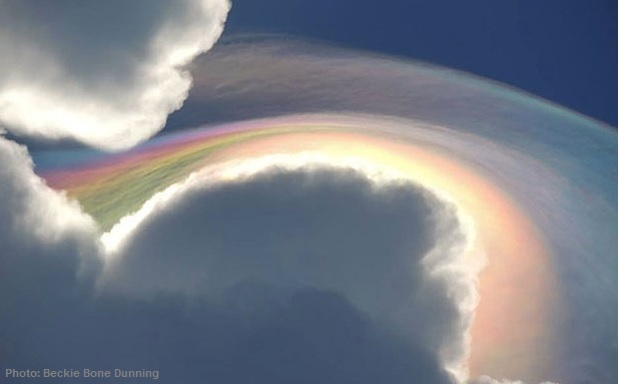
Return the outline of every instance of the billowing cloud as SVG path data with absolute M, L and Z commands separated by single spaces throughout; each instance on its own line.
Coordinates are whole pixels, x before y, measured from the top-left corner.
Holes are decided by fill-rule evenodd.
M 95 239 L 98 234 L 97 226 L 91 217 L 82 212 L 77 202 L 70 200 L 63 194 L 49 188 L 33 171 L 33 165 L 25 147 L 0 137 L 0 194 L 4 200 L 0 207 L 0 243 L 5 254 L 17 253 L 22 254 L 24 249 L 32 247 L 60 244 L 72 237 L 80 254 L 88 253 L 95 256 L 98 252 L 91 241 L 78 241 L 78 239 Z M 12 255 L 11 258 L 20 258 L 20 255 Z M 90 247 L 90 251 L 85 250 Z
M 181 106 L 191 84 L 191 76 L 184 67 L 197 55 L 211 48 L 220 35 L 230 6 L 229 0 L 137 1 L 117 1 L 93 2 L 57 1 L 52 3 L 34 0 L 25 1 L 9 0 L 0 3 L 0 121 L 12 134 L 51 139 L 69 139 L 108 149 L 126 148 L 150 137 L 163 127 L 168 114 Z
M 93 219 L 82 213 L 78 205 L 60 194 L 46 187 L 40 179 L 33 174 L 31 161 L 24 148 L 0 137 L 0 195 L 3 199 L 0 210 L 0 360 L 5 364 L 30 356 L 35 362 L 38 351 L 35 345 L 39 333 L 49 325 L 46 321 L 56 308 L 64 306 L 69 297 L 91 288 L 101 267 L 100 250 L 97 237 L 98 232 Z
M 437 240 L 435 220 L 457 220 L 451 213 L 420 187 L 403 183 L 378 187 L 354 171 L 273 172 L 250 180 L 191 191 L 144 224 L 113 262 L 100 269 L 97 227 L 74 203 L 47 188 L 32 172 L 30 161 L 23 148 L 3 139 L 0 146 L 3 163 L 2 193 L 11 204 L 3 206 L 0 263 L 7 278 L 0 280 L 2 296 L 0 316 L 2 369 L 48 368 L 158 370 L 160 382 L 192 382 L 198 379 L 219 382 L 309 382 L 407 383 L 412 377 L 424 382 L 449 384 L 453 382 L 432 344 L 444 344 L 459 333 L 456 304 L 420 267 L 421 261 Z

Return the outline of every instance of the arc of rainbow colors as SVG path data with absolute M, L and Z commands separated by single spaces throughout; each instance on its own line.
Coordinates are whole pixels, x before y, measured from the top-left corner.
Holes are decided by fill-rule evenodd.
M 311 159 L 327 159 L 326 163 L 352 166 L 363 162 L 421 185 L 455 204 L 463 217 L 470 217 L 476 233 L 461 260 L 471 268 L 473 289 L 477 289 L 475 279 L 485 256 L 489 262 L 478 276 L 480 305 L 473 299 L 465 309 L 475 313 L 469 334 L 472 349 L 452 369 L 461 380 L 483 374 L 540 381 L 546 379 L 554 361 L 552 348 L 556 342 L 550 323 L 552 314 L 560 309 L 560 292 L 550 256 L 552 251 L 526 211 L 500 184 L 499 180 L 488 173 L 457 147 L 456 132 L 443 128 L 424 125 L 414 121 L 363 115 L 300 115 L 230 124 L 164 136 L 124 154 L 113 155 L 88 161 L 80 155 L 80 166 L 49 167 L 40 171 L 52 188 L 64 190 L 81 203 L 86 211 L 96 218 L 105 232 L 114 233 L 115 225 L 140 211 L 152 198 L 172 187 L 180 185 L 193 175 L 216 166 L 227 168 L 241 160 L 248 166 L 268 157 L 276 160 L 264 163 L 271 167 L 305 155 L 305 166 L 319 161 Z M 200 182 L 209 183 L 208 177 L 215 177 L 213 173 L 205 173 Z M 496 148 L 497 154 L 505 148 Z M 258 165 L 257 170 L 268 168 Z

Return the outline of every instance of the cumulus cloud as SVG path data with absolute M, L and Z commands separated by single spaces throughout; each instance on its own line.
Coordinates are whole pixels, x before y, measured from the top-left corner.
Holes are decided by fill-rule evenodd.
M 133 1 L 76 2 L 70 1 L 7 0 L 0 3 L 0 120 L 12 134 L 51 139 L 69 139 L 108 149 L 126 148 L 150 137 L 163 127 L 168 114 L 181 107 L 192 81 L 190 75 L 184 67 L 197 55 L 211 48 L 221 34 L 230 5 L 229 0 Z
M 0 208 L 0 361 L 9 363 L 19 356 L 30 356 L 29 347 L 36 356 L 37 350 L 35 345 L 37 334 L 47 326 L 48 316 L 59 306 L 63 306 L 68 297 L 91 289 L 101 266 L 100 250 L 97 239 L 98 232 L 94 220 L 81 212 L 78 205 L 45 186 L 32 170 L 32 164 L 25 148 L 0 137 L 0 195 L 3 199 Z M 21 332 L 16 331 L 19 327 L 23 327 Z
M 323 290 L 341 295 L 355 307 L 397 334 L 411 345 L 423 345 L 439 363 L 448 365 L 467 356 L 462 348 L 469 313 L 463 313 L 449 288 L 460 275 L 454 269 L 450 275 L 431 275 L 423 264 L 424 256 L 435 249 L 438 242 L 456 247 L 466 242 L 454 210 L 427 191 L 406 182 L 391 182 L 381 186 L 350 169 L 287 170 L 268 168 L 247 178 L 191 189 L 182 194 L 182 199 L 169 200 L 132 235 L 108 266 L 104 288 L 127 295 L 146 298 L 158 293 L 169 291 L 218 300 L 230 292 L 268 292 L 278 298 L 302 289 Z M 443 259 L 454 250 L 447 247 L 438 252 Z M 256 302 L 255 298 L 244 298 L 243 305 Z M 261 296 L 257 301 L 270 302 L 274 299 Z M 140 280 L 133 278 L 139 272 Z
M 472 242 L 475 230 L 466 216 L 456 210 L 439 191 L 424 191 L 425 195 L 433 202 L 432 225 L 436 234 L 436 241 L 412 269 L 419 269 L 420 276 L 426 276 L 425 283 L 416 291 L 415 304 L 400 309 L 401 316 L 407 324 L 428 324 L 428 328 L 418 334 L 425 344 L 438 353 L 446 369 L 462 380 L 467 378 L 467 363 L 470 341 L 468 332 L 478 299 L 476 291 L 476 278 L 485 261 L 481 254 L 475 264 L 465 257 L 468 245 Z M 320 174 L 317 170 L 329 170 L 343 176 L 349 173 L 364 179 L 365 185 L 384 191 L 397 187 L 414 189 L 419 188 L 394 171 L 380 168 L 358 158 L 341 158 L 322 155 L 310 152 L 294 155 L 273 154 L 262 157 L 243 160 L 233 160 L 205 168 L 193 174 L 184 182 L 175 184 L 154 196 L 137 212 L 124 218 L 101 238 L 112 261 L 109 265 L 111 270 L 107 277 L 114 276 L 114 257 L 122 261 L 120 271 L 128 270 L 124 263 L 140 254 L 156 255 L 174 243 L 173 239 L 179 233 L 147 235 L 149 227 L 161 217 L 185 205 L 184 201 L 207 190 L 214 191 L 225 186 L 241 185 L 252 185 L 249 181 L 269 176 L 273 172 L 277 174 Z M 177 291 L 188 293 L 214 291 L 213 287 L 206 287 L 202 282 L 210 280 L 206 275 L 210 269 L 206 266 L 192 270 L 190 274 L 174 283 Z M 159 290 L 161 286 L 172 287 L 165 277 L 153 277 L 151 285 L 141 280 L 137 285 L 131 283 L 128 292 L 135 292 L 136 285 L 141 294 Z M 179 258 L 172 261 L 173 265 L 161 267 L 165 274 L 182 264 Z M 188 265 L 198 265 L 206 261 L 189 258 L 184 262 Z M 118 290 L 124 284 L 121 278 L 108 285 Z M 175 215 L 182 220 L 193 215 L 182 210 Z M 449 298 L 446 305 L 433 295 L 439 291 L 442 298 Z M 213 244 L 205 244 L 198 247 L 199 253 L 210 248 Z M 348 184 L 341 183 L 334 185 L 343 189 L 340 193 L 346 193 Z M 179 228 L 183 226 L 178 223 L 168 224 L 161 227 Z M 445 328 L 456 330 L 445 340 Z M 162 245 L 145 239 L 164 239 Z M 213 229 L 216 239 L 226 238 Z M 440 318 L 431 318 L 437 311 L 442 311 Z M 391 201 L 387 193 L 376 195 Z M 137 268 L 142 276 L 148 268 Z M 267 194 L 269 189 L 265 186 L 260 195 Z M 414 310 L 422 307 L 426 309 L 414 314 Z M 142 249 L 140 243 L 145 245 L 154 249 Z M 279 187 L 276 182 L 271 188 L 276 191 Z M 298 182 L 302 186 L 312 185 L 306 182 Z M 253 201 L 249 192 L 246 201 Z M 400 244 L 401 250 L 405 253 L 406 247 Z M 394 202 L 405 203 L 394 198 Z M 190 239 L 182 243 L 193 243 Z M 368 241 L 377 240 L 371 236 Z M 324 217 L 331 217 L 324 212 Z M 335 212 L 334 205 L 330 211 Z
M 451 384 L 458 381 L 449 371 L 443 350 L 459 344 L 466 327 L 458 296 L 451 294 L 456 273 L 446 276 L 429 272 L 427 258 L 437 252 L 449 252 L 466 241 L 453 208 L 422 188 L 404 181 L 377 182 L 353 169 L 320 168 L 291 170 L 272 168 L 249 177 L 188 190 L 143 222 L 112 259 L 105 260 L 97 226 L 73 201 L 47 187 L 32 171 L 32 163 L 24 147 L 0 138 L 0 191 L 6 203 L 0 206 L 0 330 L 0 369 L 49 368 L 159 370 L 160 382 L 192 382 L 196 380 L 227 382 L 311 383 L 315 382 L 406 383 L 413 379 L 426 383 Z M 521 384 L 484 377 L 470 383 L 481 384 Z
M 27 152 L 26 148 L 6 139 L 0 137 L 0 194 L 4 200 L 0 207 L 0 243 L 5 253 L 9 254 L 13 251 L 21 253 L 24 248 L 60 244 L 69 238 L 80 239 L 94 239 L 98 234 L 98 229 L 93 219 L 82 212 L 78 204 L 74 201 L 69 200 L 66 196 L 51 189 L 33 172 L 33 163 Z M 78 241 L 81 255 L 85 252 L 94 255 L 99 253 L 90 240 Z M 91 252 L 86 252 L 86 248 L 91 248 Z
M 436 207 L 426 191 L 404 184 L 378 189 L 355 172 L 279 173 L 192 193 L 157 215 L 135 234 L 112 264 L 101 270 L 96 228 L 74 203 L 46 187 L 33 173 L 25 149 L 3 139 L 0 150 L 3 162 L 2 191 L 11 204 L 3 206 L 0 262 L 7 277 L 0 280 L 2 298 L 0 316 L 1 368 L 71 367 L 101 369 L 159 369 L 162 382 L 191 382 L 197 379 L 224 382 L 259 381 L 276 383 L 309 382 L 407 383 L 411 376 L 425 382 L 449 384 L 453 379 L 444 369 L 437 352 L 426 346 L 427 330 L 411 320 L 420 312 L 430 310 L 414 298 L 427 281 L 418 263 L 435 241 L 434 225 Z M 458 332 L 448 317 L 456 308 L 443 291 L 425 291 L 441 304 L 432 310 L 441 332 L 431 330 L 431 338 L 447 339 Z M 95 291 L 96 281 L 103 277 L 104 284 Z

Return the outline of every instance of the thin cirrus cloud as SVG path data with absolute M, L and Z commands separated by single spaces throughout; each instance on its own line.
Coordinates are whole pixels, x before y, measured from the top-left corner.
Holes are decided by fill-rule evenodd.
M 105 149 L 120 149 L 127 148 L 150 137 L 163 128 L 168 114 L 180 107 L 187 96 L 192 81 L 189 72 L 184 67 L 199 54 L 210 49 L 221 34 L 231 5 L 228 0 L 134 1 L 77 2 L 73 1 L 9 1 L 0 2 L 0 122 L 13 135 L 55 140 L 74 140 Z

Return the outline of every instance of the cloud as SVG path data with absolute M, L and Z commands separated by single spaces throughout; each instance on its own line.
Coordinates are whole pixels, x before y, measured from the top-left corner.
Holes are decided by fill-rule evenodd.
M 275 296 L 286 296 L 303 289 L 326 291 L 342 296 L 355 308 L 397 334 L 411 345 L 421 345 L 432 353 L 434 359 L 454 370 L 457 360 L 466 359 L 465 337 L 470 313 L 461 311 L 459 297 L 450 288 L 462 288 L 458 283 L 462 273 L 453 268 L 448 275 L 431 274 L 425 256 L 429 253 L 434 257 L 448 260 L 446 253 L 461 251 L 457 247 L 466 241 L 453 208 L 421 188 L 403 181 L 381 184 L 352 169 L 322 168 L 288 170 L 272 167 L 243 178 L 223 183 L 210 183 L 185 191 L 180 199 L 164 199 L 167 205 L 159 207 L 122 246 L 107 267 L 103 288 L 129 297 L 150 298 L 165 291 L 217 301 L 228 292 L 243 291 L 269 292 Z M 243 304 L 258 302 L 271 302 L 273 298 L 261 297 L 241 300 Z M 454 248 L 436 247 L 436 243 L 451 244 Z
M 427 283 L 419 262 L 437 239 L 433 221 L 439 207 L 426 191 L 406 183 L 378 189 L 359 173 L 335 171 L 273 173 L 188 194 L 144 224 L 111 265 L 101 267 L 97 228 L 75 203 L 50 190 L 33 173 L 26 149 L 3 139 L 0 144 L 2 192 L 8 203 L 2 206 L 1 269 L 0 353 L 1 369 L 49 368 L 159 370 L 161 382 L 191 382 L 200 379 L 221 382 L 309 382 L 404 383 L 413 377 L 424 382 L 451 384 L 437 352 L 427 347 L 427 339 L 442 338 L 446 342 L 458 332 L 450 319 L 438 317 L 457 315 L 455 306 L 443 291 L 421 290 Z M 409 321 L 428 308 L 414 299 L 422 291 L 440 303 L 433 308 L 435 332 Z M 96 291 L 96 281 L 103 276 L 105 284 Z
M 184 239 L 182 232 L 173 231 L 168 235 L 164 229 L 148 235 L 152 224 L 171 212 L 181 221 L 194 215 L 193 203 L 184 203 L 193 196 L 228 186 L 239 185 L 274 174 L 299 173 L 319 174 L 319 169 L 336 173 L 356 175 L 364 181 L 363 191 L 368 186 L 385 191 L 397 187 L 415 189 L 419 187 L 404 179 L 396 172 L 383 169 L 357 158 L 339 158 L 308 152 L 292 155 L 276 154 L 242 160 L 233 160 L 205 168 L 193 174 L 185 181 L 174 185 L 156 194 L 137 212 L 124 218 L 101 238 L 110 259 L 107 278 L 112 280 L 111 289 L 122 289 L 133 272 L 122 271 L 140 270 L 140 275 L 144 275 L 146 270 L 155 271 L 151 262 L 147 268 L 127 268 L 123 263 L 147 254 L 156 262 L 156 255 L 172 253 L 167 247 L 177 241 L 171 239 L 179 237 L 182 243 L 193 244 L 192 239 Z M 424 191 L 425 196 L 433 202 L 432 225 L 436 234 L 436 241 L 414 268 L 427 278 L 415 297 L 415 304 L 400 309 L 401 323 L 420 324 L 426 321 L 429 327 L 420 333 L 424 343 L 440 354 L 440 360 L 448 370 L 460 379 L 467 378 L 467 361 L 470 343 L 469 329 L 478 300 L 475 281 L 484 261 L 481 254 L 474 264 L 466 257 L 467 247 L 475 235 L 475 228 L 464 215 L 447 202 L 448 198 L 437 191 Z M 197 268 L 189 267 L 209 261 L 203 259 L 183 258 L 185 254 L 190 255 L 191 249 L 183 248 L 174 260 L 164 257 L 167 263 L 159 267 L 168 277 L 158 276 L 150 278 L 151 285 L 141 279 L 137 284 L 129 283 L 128 293 L 147 295 L 164 287 L 189 294 L 214 291 L 213 287 L 204 286 L 203 281 L 209 281 L 208 266 Z M 166 281 L 173 271 L 183 264 L 182 270 L 192 271 L 174 282 Z M 205 241 L 209 233 L 215 234 L 214 244 L 225 237 L 218 233 L 215 226 L 197 241 Z M 160 228 L 181 228 L 182 224 L 175 222 L 162 224 Z M 204 244 L 196 248 L 198 254 L 211 248 L 212 244 Z M 430 316 L 441 310 L 443 323 Z M 445 343 L 446 328 L 454 330 Z M 336 184 L 344 192 L 348 191 L 347 184 Z M 123 266 L 114 271 L 115 258 Z M 160 245 L 146 239 L 164 239 Z M 226 222 L 222 212 L 220 221 L 217 217 L 214 222 Z M 388 194 L 377 194 L 382 198 L 391 199 Z M 401 244 L 399 252 L 406 252 L 406 247 Z M 225 249 L 221 253 L 234 252 L 233 248 Z M 181 208 L 189 204 L 192 208 L 187 211 Z M 414 314 L 414 308 L 425 308 Z M 301 181 L 300 186 L 313 185 Z M 269 190 L 263 189 L 261 195 L 267 194 Z M 125 273 L 127 278 L 115 278 Z M 234 244 L 231 238 L 226 244 Z M 439 299 L 433 295 L 439 291 Z M 291 185 L 299 184 L 292 180 Z
M 97 237 L 98 231 L 94 222 L 90 217 L 82 213 L 77 204 L 68 200 L 65 196 L 47 188 L 32 170 L 32 164 L 25 148 L 0 137 L 0 195 L 3 199 L 0 208 L 0 361 L 9 363 L 19 356 L 37 356 L 36 339 L 38 331 L 47 327 L 48 315 L 64 305 L 69 297 L 83 291 L 91 290 L 102 263 Z M 17 332 L 20 327 L 23 332 Z M 32 348 L 32 355 L 28 348 Z
M 211 48 L 222 32 L 230 4 L 229 0 L 193 0 L 173 1 L 161 0 L 128 2 L 119 0 L 100 2 L 9 0 L 0 3 L 0 93 L 0 121 L 12 134 L 49 139 L 70 139 L 106 149 L 126 148 L 150 137 L 163 127 L 168 114 L 182 106 L 192 79 L 185 66 L 199 54 Z
M 0 369 L 49 368 L 159 370 L 160 382 L 190 382 L 201 379 L 219 382 L 303 382 L 407 383 L 411 379 L 429 383 L 459 383 L 448 370 L 447 349 L 459 349 L 467 323 L 460 307 L 462 297 L 453 294 L 461 274 L 437 275 L 429 261 L 432 257 L 445 259 L 466 241 L 453 207 L 419 186 L 402 181 L 372 178 L 358 170 L 322 167 L 291 170 L 272 167 L 239 179 L 189 189 L 153 214 L 128 238 L 114 258 L 105 260 L 96 225 L 73 201 L 45 186 L 34 174 L 26 148 L 0 138 L 0 191 L 6 203 L 0 206 L 0 330 Z M 470 383 L 481 384 L 521 384 L 484 377 Z
M 33 163 L 27 152 L 26 148 L 6 139 L 0 137 L 0 195 L 3 199 L 0 209 L 0 242 L 3 250 L 15 250 L 20 252 L 31 247 L 61 244 L 69 238 L 95 239 L 98 235 L 98 229 L 93 219 L 82 212 L 79 206 L 75 201 L 69 200 L 66 196 L 51 189 L 32 171 Z M 91 248 L 91 241 L 83 241 L 79 248 Z

